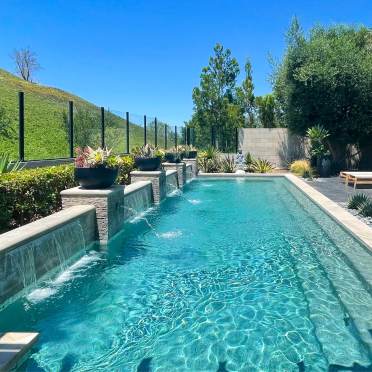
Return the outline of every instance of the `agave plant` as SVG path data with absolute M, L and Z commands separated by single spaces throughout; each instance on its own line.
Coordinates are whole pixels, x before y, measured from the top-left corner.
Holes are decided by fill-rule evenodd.
M 227 155 L 219 163 L 219 170 L 224 173 L 234 173 L 236 170 L 237 169 L 235 161 L 233 156 Z
M 220 153 L 216 148 L 212 146 L 208 146 L 202 153 L 204 154 L 202 155 L 208 159 L 213 160 L 217 159 Z
M 312 127 L 307 130 L 307 135 L 310 141 L 311 148 L 310 150 L 310 154 L 315 157 L 324 156 L 329 155 L 329 151 L 328 147 L 326 143 L 326 139 L 330 136 L 329 131 L 319 125 Z
M 273 164 L 268 161 L 264 159 L 256 159 L 252 164 L 252 169 L 254 172 L 255 173 L 267 173 L 271 172 L 274 168 Z
M 371 199 L 365 194 L 363 193 L 357 193 L 349 198 L 347 206 L 350 209 L 359 209 L 366 203 Z
M 360 208 L 360 212 L 358 213 L 364 217 L 372 217 L 372 200 L 370 199 L 364 203 Z
M 0 153 L 0 174 L 22 170 L 24 166 L 22 165 L 20 161 L 12 162 L 10 159 L 10 155 L 7 153 Z

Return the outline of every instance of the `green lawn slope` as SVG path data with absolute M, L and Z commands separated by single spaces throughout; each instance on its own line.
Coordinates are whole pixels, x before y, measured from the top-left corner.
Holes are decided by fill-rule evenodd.
M 99 146 L 101 142 L 100 119 L 100 109 L 91 103 L 79 97 L 59 89 L 27 82 L 4 70 L 0 69 L 0 128 L 7 128 L 7 135 L 0 133 L 0 152 L 9 152 L 13 160 L 18 158 L 18 92 L 23 91 L 25 95 L 25 160 L 45 159 L 65 157 L 69 157 L 69 132 L 67 123 L 68 101 L 74 101 L 74 142 L 75 146 Z M 126 149 L 126 123 L 124 119 L 107 110 L 105 114 L 106 122 L 106 146 L 113 148 L 116 153 L 123 153 Z M 130 120 L 130 148 L 143 144 L 143 130 L 140 126 L 142 118 L 137 116 L 137 121 Z M 150 119 L 148 137 L 150 142 L 153 137 L 153 121 Z M 161 145 L 162 135 L 158 135 Z

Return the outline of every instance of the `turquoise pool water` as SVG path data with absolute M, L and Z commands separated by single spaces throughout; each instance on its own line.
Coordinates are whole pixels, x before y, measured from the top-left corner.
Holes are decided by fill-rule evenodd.
M 372 315 L 371 278 L 372 257 L 365 249 L 284 178 L 254 179 L 199 179 L 186 186 L 182 195 L 175 195 L 145 215 L 145 219 L 138 218 L 126 224 L 121 235 L 111 245 L 107 251 L 89 252 L 70 269 L 15 302 L 0 313 L 0 330 L 36 331 L 41 333 L 40 340 L 22 369 L 31 371 L 326 371 L 352 367 L 356 370 L 371 370 Z

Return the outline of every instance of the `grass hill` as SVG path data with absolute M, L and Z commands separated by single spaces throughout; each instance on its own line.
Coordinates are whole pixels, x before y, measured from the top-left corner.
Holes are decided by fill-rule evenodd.
M 18 157 L 18 92 L 23 91 L 25 95 L 25 158 L 29 160 L 65 157 L 69 156 L 68 103 L 71 99 L 74 103 L 74 146 L 80 146 L 89 145 L 95 147 L 101 144 L 100 117 L 100 108 L 77 96 L 59 89 L 27 82 L 4 70 L 0 69 L 0 152 L 8 152 L 14 160 Z M 107 110 L 105 114 L 106 130 L 106 146 L 113 148 L 115 152 L 122 153 L 126 148 L 126 123 L 124 119 Z M 130 148 L 143 144 L 143 128 L 140 127 L 142 118 L 137 116 L 137 121 L 131 117 L 130 122 Z M 148 142 L 152 142 L 154 137 L 153 122 L 150 118 L 148 122 Z M 162 137 L 160 134 L 159 141 L 161 146 Z M 159 133 L 164 133 L 160 128 Z

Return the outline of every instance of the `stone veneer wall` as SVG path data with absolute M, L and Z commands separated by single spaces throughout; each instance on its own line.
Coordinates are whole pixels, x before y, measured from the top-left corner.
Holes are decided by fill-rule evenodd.
M 96 225 L 95 208 L 91 206 L 75 206 L 8 232 L 1 235 L 0 242 L 0 305 L 13 296 L 28 286 L 33 284 L 43 276 L 52 270 L 63 265 L 64 261 L 71 258 L 85 247 L 96 241 Z

